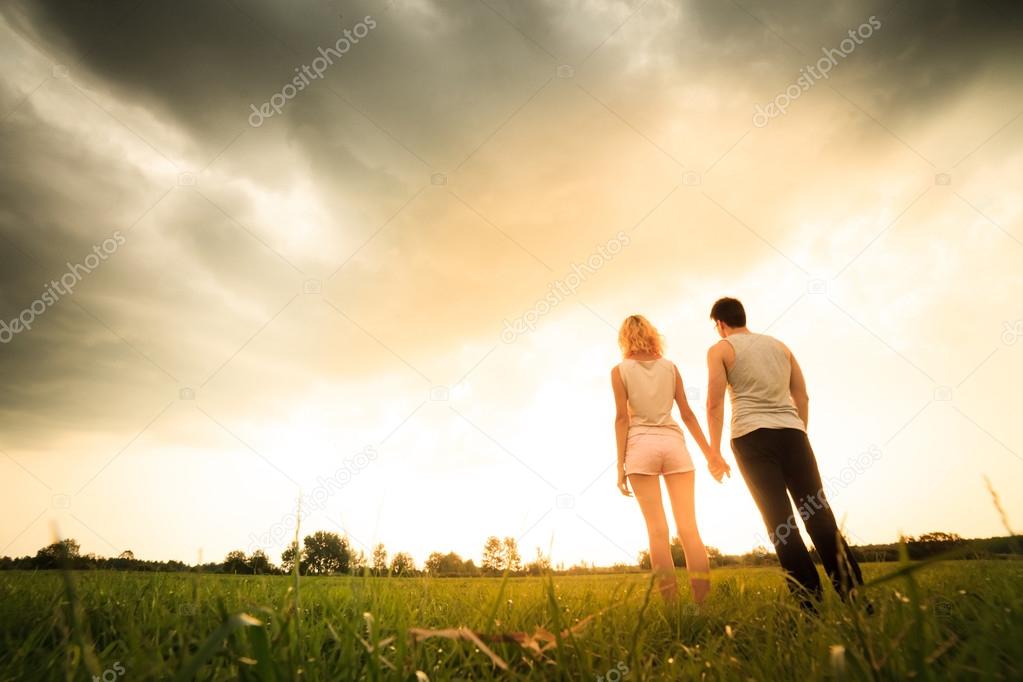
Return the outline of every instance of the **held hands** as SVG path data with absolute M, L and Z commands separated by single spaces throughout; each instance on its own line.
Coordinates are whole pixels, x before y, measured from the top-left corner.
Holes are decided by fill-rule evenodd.
M 630 490 L 627 478 L 623 468 L 619 466 L 618 471 L 617 487 L 624 496 L 631 497 L 634 495 Z
M 712 452 L 707 456 L 708 468 L 712 476 L 717 482 L 721 482 L 726 475 L 730 478 L 730 467 L 719 452 Z

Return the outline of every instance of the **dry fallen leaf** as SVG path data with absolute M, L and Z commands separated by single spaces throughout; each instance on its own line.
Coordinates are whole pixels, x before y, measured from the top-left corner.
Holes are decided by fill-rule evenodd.
M 431 638 L 438 637 L 446 639 L 470 641 L 491 659 L 494 664 L 503 670 L 508 671 L 507 663 L 499 656 L 486 646 L 476 633 L 464 627 L 435 630 L 416 628 L 409 629 L 409 633 L 416 642 Z
M 469 641 L 476 645 L 480 651 L 486 654 L 501 670 L 508 670 L 507 663 L 499 656 L 484 644 L 484 640 L 491 642 L 514 642 L 537 657 L 542 659 L 544 652 L 556 647 L 559 637 L 542 627 L 537 627 L 532 633 L 522 632 L 512 632 L 495 634 L 477 633 L 464 627 L 434 630 L 419 628 L 410 628 L 409 633 L 416 642 L 435 637 Z M 566 638 L 571 635 L 578 634 L 600 612 L 586 617 L 560 634 L 560 638 Z

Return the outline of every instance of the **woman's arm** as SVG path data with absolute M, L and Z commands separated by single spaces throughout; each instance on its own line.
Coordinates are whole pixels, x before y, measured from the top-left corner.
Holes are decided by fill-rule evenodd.
M 697 419 L 688 402 L 681 376 L 677 366 L 675 366 L 675 400 L 680 411 L 681 419 L 696 442 L 704 456 L 709 459 L 711 455 L 711 450 L 703 431 Z
M 627 392 L 618 366 L 614 366 L 611 373 L 611 380 L 616 406 L 615 428 L 617 451 L 617 485 L 623 495 L 631 496 L 625 471 L 625 459 L 626 445 L 630 420 L 628 411 Z

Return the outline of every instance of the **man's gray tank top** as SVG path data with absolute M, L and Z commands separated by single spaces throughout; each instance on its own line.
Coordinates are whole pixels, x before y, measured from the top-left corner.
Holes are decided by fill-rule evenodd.
M 729 335 L 725 339 L 734 347 L 735 361 L 732 367 L 726 371 L 732 405 L 731 428 L 731 438 L 737 438 L 760 428 L 793 428 L 805 431 L 805 427 L 791 398 L 790 391 L 791 361 L 783 345 L 776 339 L 766 335 L 750 333 Z

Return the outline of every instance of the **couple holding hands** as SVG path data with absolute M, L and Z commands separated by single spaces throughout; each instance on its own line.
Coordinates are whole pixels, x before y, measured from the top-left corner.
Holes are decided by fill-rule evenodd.
M 623 495 L 636 497 L 648 528 L 651 566 L 665 601 L 674 602 L 677 591 L 666 516 L 661 497 L 660 477 L 664 479 L 684 553 L 694 601 L 700 605 L 710 590 L 709 559 L 695 520 L 694 467 L 681 429 L 671 414 L 677 403 L 681 419 L 707 460 L 710 473 L 720 483 L 731 469 L 720 453 L 726 387 L 731 399 L 730 444 L 736 463 L 760 511 L 789 586 L 804 607 L 811 609 L 822 592 L 821 579 L 800 534 L 778 531 L 793 528 L 794 515 L 789 496 L 799 509 L 811 510 L 799 513 L 832 583 L 844 600 L 863 582 L 860 569 L 840 531 L 824 493 L 816 460 L 807 437 L 808 395 L 804 376 L 792 352 L 780 340 L 748 330 L 743 303 L 731 297 L 715 301 L 710 314 L 721 340 L 708 350 L 707 439 L 687 399 L 682 378 L 675 364 L 663 357 L 662 337 L 647 319 L 636 314 L 623 321 L 618 337 L 624 360 L 612 369 L 611 380 L 616 406 L 615 428 L 618 457 L 618 486 Z

